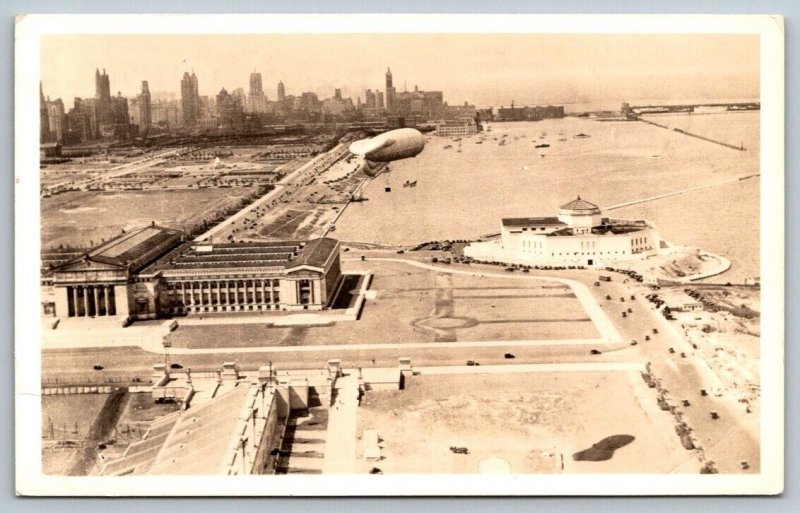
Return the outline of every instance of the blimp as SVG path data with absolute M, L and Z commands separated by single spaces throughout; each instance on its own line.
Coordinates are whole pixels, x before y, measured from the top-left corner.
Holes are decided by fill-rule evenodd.
M 423 151 L 425 144 L 425 139 L 421 132 L 412 128 L 399 128 L 371 138 L 355 141 L 348 146 L 351 153 L 363 159 L 362 170 L 369 175 L 373 176 L 380 169 L 380 165 L 394 161 L 414 157 Z

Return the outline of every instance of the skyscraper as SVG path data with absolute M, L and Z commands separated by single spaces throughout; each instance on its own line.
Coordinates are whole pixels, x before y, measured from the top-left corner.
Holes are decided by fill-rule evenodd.
M 395 89 L 393 86 L 392 74 L 390 68 L 387 68 L 386 76 L 385 81 L 385 88 L 386 92 L 385 94 L 386 108 L 388 112 L 394 112 Z
M 281 80 L 278 84 L 277 89 L 277 99 L 280 103 L 285 101 L 285 89 L 284 85 L 282 81 Z
M 43 92 L 42 85 L 40 81 L 40 143 L 50 142 L 50 125 L 49 120 L 48 109 Z
M 340 100 L 342 99 L 342 95 L 341 90 L 340 88 L 335 88 L 335 92 L 334 97 L 335 99 Z
M 385 105 L 384 104 L 384 94 L 381 90 L 377 90 L 375 94 L 376 96 L 376 108 L 382 109 Z
M 51 141 L 63 142 L 64 138 L 64 126 L 65 110 L 63 102 L 60 98 L 54 101 L 50 101 L 49 98 L 46 102 L 48 122 L 49 135 L 48 140 Z
M 150 129 L 152 121 L 151 104 L 151 99 L 148 82 L 146 81 L 142 81 L 142 89 L 141 94 L 138 95 L 138 109 L 140 125 L 140 130 L 143 134 L 147 134 Z
M 376 96 L 374 92 L 370 89 L 366 89 L 365 94 L 365 104 L 366 108 L 373 109 L 377 107 Z
M 96 104 L 96 111 L 97 121 L 101 134 L 108 136 L 111 135 L 112 127 L 114 122 L 112 108 L 112 102 L 110 92 L 110 80 L 104 67 L 102 75 L 97 67 L 96 70 L 95 80 L 96 88 L 95 96 Z
M 110 92 L 110 85 L 109 78 L 104 67 L 102 75 L 100 73 L 99 68 L 96 68 L 96 91 L 95 98 L 100 101 L 109 101 L 111 97 Z
M 191 75 L 186 71 L 181 82 L 181 95 L 184 123 L 188 127 L 193 126 L 199 118 L 200 111 L 199 106 L 198 80 L 193 71 Z
M 249 107 L 248 111 L 261 113 L 266 111 L 266 98 L 263 91 L 262 82 L 262 77 L 260 73 L 255 72 L 250 75 L 250 85 L 248 101 Z

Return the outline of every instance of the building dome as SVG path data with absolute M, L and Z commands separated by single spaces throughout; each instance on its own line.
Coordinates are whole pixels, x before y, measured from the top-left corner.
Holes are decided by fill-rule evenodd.
M 566 215 L 570 216 L 579 215 L 598 215 L 601 213 L 600 208 L 596 205 L 582 199 L 578 195 L 577 199 L 560 206 L 559 215 Z

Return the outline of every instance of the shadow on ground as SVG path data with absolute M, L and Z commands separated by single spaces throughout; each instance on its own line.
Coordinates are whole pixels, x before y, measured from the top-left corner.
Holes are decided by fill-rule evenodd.
M 635 440 L 635 437 L 628 435 L 614 435 L 605 438 L 594 444 L 589 448 L 572 455 L 574 461 L 606 461 L 612 458 L 616 450 L 621 448 L 629 444 Z

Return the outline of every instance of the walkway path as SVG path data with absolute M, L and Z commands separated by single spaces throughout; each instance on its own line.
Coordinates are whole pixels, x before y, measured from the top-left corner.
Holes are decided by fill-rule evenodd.
M 337 379 L 335 387 L 337 393 L 335 402 L 329 412 L 327 431 L 327 440 L 323 468 L 323 474 L 336 473 L 355 473 L 356 457 L 357 419 L 358 397 L 358 379 L 355 372 Z
M 554 363 L 487 365 L 475 366 L 439 366 L 417 367 L 413 368 L 415 374 L 425 375 L 458 374 L 499 374 L 545 372 L 596 372 L 619 371 L 634 371 L 639 372 L 645 369 L 644 362 L 588 362 L 584 363 Z

